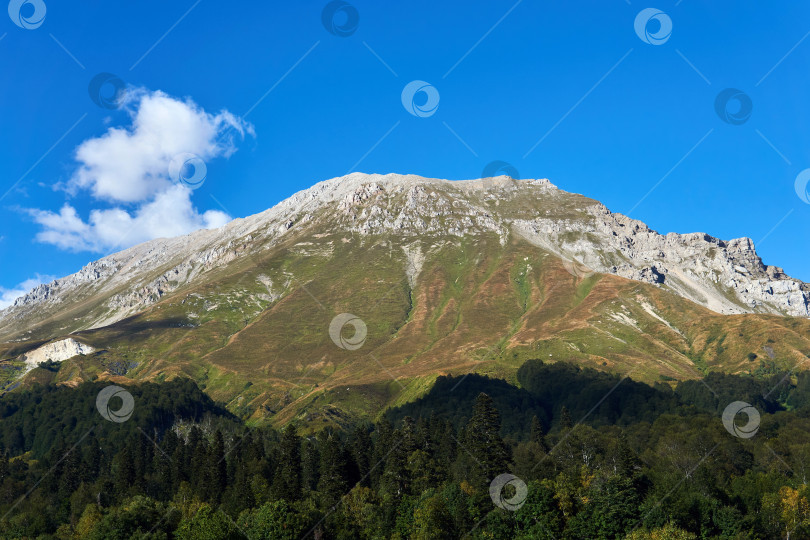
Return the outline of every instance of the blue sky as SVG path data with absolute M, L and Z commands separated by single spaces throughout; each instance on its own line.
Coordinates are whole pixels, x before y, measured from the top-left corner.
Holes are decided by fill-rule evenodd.
M 586 194 L 665 233 L 702 231 L 726 239 L 749 235 L 766 263 L 783 266 L 790 275 L 810 281 L 810 208 L 793 189 L 797 174 L 810 167 L 810 105 L 805 86 L 810 60 L 810 6 L 794 2 L 603 1 L 581 2 L 373 2 L 357 0 L 336 15 L 335 24 L 340 29 L 354 8 L 360 20 L 350 36 L 333 35 L 321 23 L 326 2 L 247 2 L 234 6 L 209 0 L 58 3 L 42 0 L 48 11 L 36 29 L 19 28 L 9 16 L 0 21 L 0 61 L 5 81 L 0 87 L 0 210 L 4 215 L 0 236 L 0 296 L 8 296 L 26 280 L 71 273 L 128 240 L 108 241 L 105 233 L 128 215 L 148 214 L 149 227 L 135 227 L 146 234 L 165 226 L 187 227 L 259 212 L 318 181 L 354 171 L 410 173 L 452 179 L 478 178 L 490 161 L 509 162 L 522 178 L 547 178 L 565 190 Z M 102 157 L 80 158 L 76 150 L 110 138 L 110 128 L 126 135 L 123 148 L 137 147 L 135 120 L 147 132 L 160 128 L 166 141 L 186 140 L 170 131 L 178 124 L 159 107 L 150 124 L 139 114 L 145 102 L 181 106 L 215 136 L 187 144 L 206 158 L 207 178 L 199 189 L 180 193 L 159 177 L 167 205 L 144 192 L 122 194 L 121 170 L 139 175 L 150 156 L 132 166 L 119 159 L 111 165 L 112 178 L 99 178 L 87 162 L 113 158 L 100 146 Z M 132 89 L 121 109 L 103 109 L 90 100 L 88 85 L 101 72 L 114 74 Z M 400 100 L 403 88 L 414 79 L 430 83 L 440 97 L 438 108 L 426 118 L 409 114 Z M 716 110 L 715 97 L 729 87 L 740 90 L 752 105 L 750 116 L 735 123 L 724 121 Z M 637 35 L 633 23 L 640 11 L 654 6 L 673 24 L 671 34 L 656 45 L 660 16 L 646 25 L 652 45 Z M 732 99 L 724 110 L 733 121 L 740 103 Z M 35 5 L 23 5 L 23 19 L 35 20 Z M 92 211 L 108 218 L 88 226 Z M 79 239 L 86 227 L 94 239 Z

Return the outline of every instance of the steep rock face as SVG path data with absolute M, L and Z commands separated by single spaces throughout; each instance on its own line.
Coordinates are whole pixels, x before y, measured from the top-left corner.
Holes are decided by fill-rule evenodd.
M 154 240 L 92 262 L 74 274 L 37 287 L 0 313 L 0 340 L 50 337 L 74 331 L 106 325 L 138 312 L 184 286 L 203 282 L 209 273 L 271 248 L 289 234 L 343 231 L 349 234 L 379 237 L 405 250 L 411 267 L 408 280 L 416 279 L 421 253 L 407 246 L 416 238 L 432 238 L 437 246 L 451 239 L 495 232 L 503 245 L 514 234 L 560 257 L 596 271 L 656 284 L 720 313 L 762 312 L 810 317 L 810 286 L 786 276 L 780 268 L 763 264 L 749 238 L 724 241 L 702 233 L 660 235 L 639 221 L 611 212 L 598 202 L 558 189 L 546 179 L 518 181 L 505 177 L 464 181 L 450 181 L 407 175 L 369 175 L 356 173 L 319 183 L 288 198 L 265 212 L 232 222 L 217 230 L 203 230 L 178 238 Z
M 78 355 L 85 355 L 94 352 L 94 348 L 71 338 L 68 338 L 43 345 L 20 356 L 20 360 L 25 362 L 27 371 L 32 369 L 42 362 L 48 361 L 59 362 L 69 359 Z
M 781 268 L 765 265 L 757 254 L 750 238 L 742 238 L 724 241 L 703 233 L 661 235 L 641 222 L 610 211 L 601 204 L 594 204 L 586 208 L 590 218 L 562 222 L 540 218 L 516 223 L 528 237 L 564 258 L 568 257 L 598 272 L 610 273 L 631 279 L 660 284 L 689 299 L 720 313 L 764 312 L 805 317 L 810 316 L 810 286 L 785 275 Z

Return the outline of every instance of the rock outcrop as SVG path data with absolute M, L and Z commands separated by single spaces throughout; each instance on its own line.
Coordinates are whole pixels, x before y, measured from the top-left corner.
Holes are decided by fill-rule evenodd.
M 79 355 L 84 355 L 92 353 L 95 349 L 72 338 L 68 338 L 48 343 L 39 347 L 20 356 L 20 360 L 24 361 L 26 365 L 26 371 L 35 368 L 39 364 L 46 361 L 61 362 Z

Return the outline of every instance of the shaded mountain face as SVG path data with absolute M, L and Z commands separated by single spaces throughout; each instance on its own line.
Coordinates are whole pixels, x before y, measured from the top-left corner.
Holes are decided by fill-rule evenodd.
M 725 241 L 700 233 L 660 235 L 642 223 L 611 212 L 594 200 L 559 190 L 547 180 L 516 181 L 507 177 L 455 182 L 412 176 L 355 174 L 318 183 L 263 213 L 179 238 L 154 240 L 88 264 L 78 273 L 39 287 L 0 313 L 0 352 L 8 360 L 68 334 L 96 351 L 66 361 L 55 377 L 61 382 L 118 376 L 150 381 L 188 375 L 239 414 L 283 422 L 297 416 L 311 420 L 339 422 L 342 416 L 367 416 L 426 392 L 437 375 L 478 371 L 510 378 L 525 359 L 568 360 L 650 381 L 690 378 L 712 369 L 740 372 L 766 369 L 771 362 L 789 368 L 804 361 L 810 351 L 810 288 L 776 267 L 763 265 L 749 238 Z

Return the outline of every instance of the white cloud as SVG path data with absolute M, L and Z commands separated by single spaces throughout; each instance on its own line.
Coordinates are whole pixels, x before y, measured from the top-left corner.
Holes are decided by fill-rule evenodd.
M 201 214 L 193 207 L 190 197 L 191 191 L 182 185 L 174 185 L 157 194 L 152 200 L 140 206 L 132 214 L 121 208 L 92 210 L 87 222 L 83 221 L 72 206 L 65 204 L 59 212 L 36 210 L 31 211 L 34 220 L 44 228 L 36 236 L 38 241 L 53 244 L 68 251 L 88 251 L 103 252 L 112 249 L 120 249 L 155 238 L 177 236 L 202 228 L 215 228 L 225 224 L 232 218 L 220 211 L 210 210 Z
M 226 111 L 213 115 L 206 112 L 190 100 L 180 101 L 158 91 L 151 93 L 141 90 L 127 92 L 126 108 L 131 118 L 131 126 L 124 128 L 113 127 L 100 137 L 84 141 L 76 150 L 76 159 L 80 164 L 70 183 L 71 188 L 88 188 L 95 198 L 121 202 L 139 202 L 150 198 L 153 194 L 166 188 L 171 183 L 167 168 L 174 157 L 182 153 L 194 154 L 205 160 L 222 156 L 228 157 L 235 151 L 234 140 L 235 135 L 253 134 L 252 126 Z
M 37 286 L 43 283 L 47 283 L 53 281 L 54 277 L 50 276 L 46 276 L 36 275 L 36 277 L 26 280 L 14 287 L 9 289 L 0 286 L 0 310 L 4 309 L 13 304 L 16 299 L 24 295 Z
M 79 166 L 66 187 L 73 194 L 80 190 L 88 190 L 94 199 L 120 204 L 137 205 L 133 208 L 117 207 L 91 210 L 88 219 L 84 220 L 73 206 L 65 204 L 59 212 L 36 209 L 28 210 L 34 221 L 44 228 L 36 235 L 37 240 L 71 251 L 105 251 L 124 248 L 150 239 L 182 235 L 197 229 L 219 227 L 232 219 L 223 212 L 211 210 L 201 213 L 192 205 L 190 188 L 172 181 L 169 174 L 169 164 L 179 154 L 194 154 L 207 161 L 219 157 L 228 157 L 236 150 L 234 140 L 254 133 L 251 125 L 224 110 L 213 116 L 188 99 L 178 100 L 158 91 L 135 90 L 128 92 L 125 106 L 131 118 L 131 125 L 124 127 L 111 127 L 102 136 L 84 141 L 76 149 L 75 156 Z

